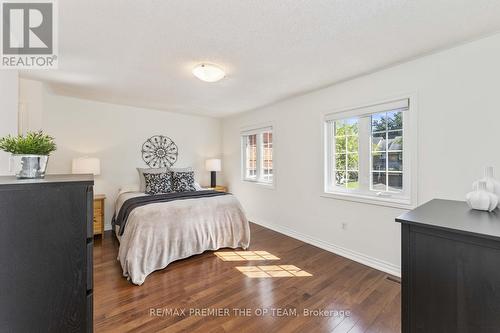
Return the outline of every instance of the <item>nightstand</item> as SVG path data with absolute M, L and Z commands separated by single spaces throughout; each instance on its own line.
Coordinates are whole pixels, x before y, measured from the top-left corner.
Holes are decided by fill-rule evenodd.
M 97 235 L 101 235 L 102 238 L 104 238 L 104 222 L 105 202 L 106 196 L 101 194 L 98 194 L 94 196 L 94 209 L 93 230 L 94 236 Z
M 206 186 L 208 187 L 205 187 L 209 190 L 211 190 L 219 192 L 228 192 L 228 190 L 226 186 L 222 186 L 218 185 L 217 186 L 213 188 L 213 187 Z

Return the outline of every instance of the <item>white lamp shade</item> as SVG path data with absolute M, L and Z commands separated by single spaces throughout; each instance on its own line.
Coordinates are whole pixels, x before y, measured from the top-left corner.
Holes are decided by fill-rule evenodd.
M 101 170 L 100 165 L 100 160 L 97 158 L 86 157 L 82 157 L 80 158 L 76 158 L 72 160 L 72 173 L 75 174 L 87 174 L 100 175 Z
M 219 159 L 207 159 L 205 165 L 207 171 L 221 171 L 221 160 Z

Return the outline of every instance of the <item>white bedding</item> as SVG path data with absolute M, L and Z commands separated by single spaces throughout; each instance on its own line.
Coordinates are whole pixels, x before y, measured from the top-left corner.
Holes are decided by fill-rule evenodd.
M 149 274 L 156 270 L 163 269 L 171 262 L 210 250 L 215 250 L 226 247 L 235 248 L 248 248 L 250 240 L 250 231 L 248 221 L 238 200 L 232 194 L 220 196 L 172 201 L 161 203 L 154 203 L 136 208 L 130 213 L 124 232 L 120 239 L 120 245 L 118 257 L 123 270 L 123 275 L 129 279 L 133 284 L 141 285 Z M 126 199 L 145 194 L 138 192 L 126 192 L 119 195 L 116 202 L 117 213 Z

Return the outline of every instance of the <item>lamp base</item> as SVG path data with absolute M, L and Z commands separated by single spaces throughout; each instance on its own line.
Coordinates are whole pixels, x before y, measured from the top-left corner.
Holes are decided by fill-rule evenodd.
M 211 187 L 214 188 L 216 187 L 216 171 L 211 171 Z

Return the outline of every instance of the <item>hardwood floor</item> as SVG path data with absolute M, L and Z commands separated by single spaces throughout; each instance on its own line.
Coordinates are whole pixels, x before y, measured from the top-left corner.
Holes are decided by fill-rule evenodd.
M 252 241 L 250 251 L 267 251 L 281 259 L 277 261 L 224 261 L 209 252 L 170 264 L 166 269 L 152 273 L 142 286 L 134 286 L 123 277 L 120 265 L 117 259 L 118 241 L 109 235 L 102 241 L 96 239 L 94 253 L 94 332 L 352 332 L 400 332 L 400 284 L 388 279 L 386 274 L 252 223 Z M 310 273 L 311 277 L 285 277 L 251 278 L 238 271 L 235 266 L 294 265 Z M 219 309 L 219 316 L 189 313 L 196 310 Z M 304 316 L 304 310 L 324 310 L 323 316 Z M 348 315 L 340 316 L 335 311 L 348 311 Z M 236 315 L 235 310 L 247 315 Z M 154 316 L 150 311 L 158 311 Z

